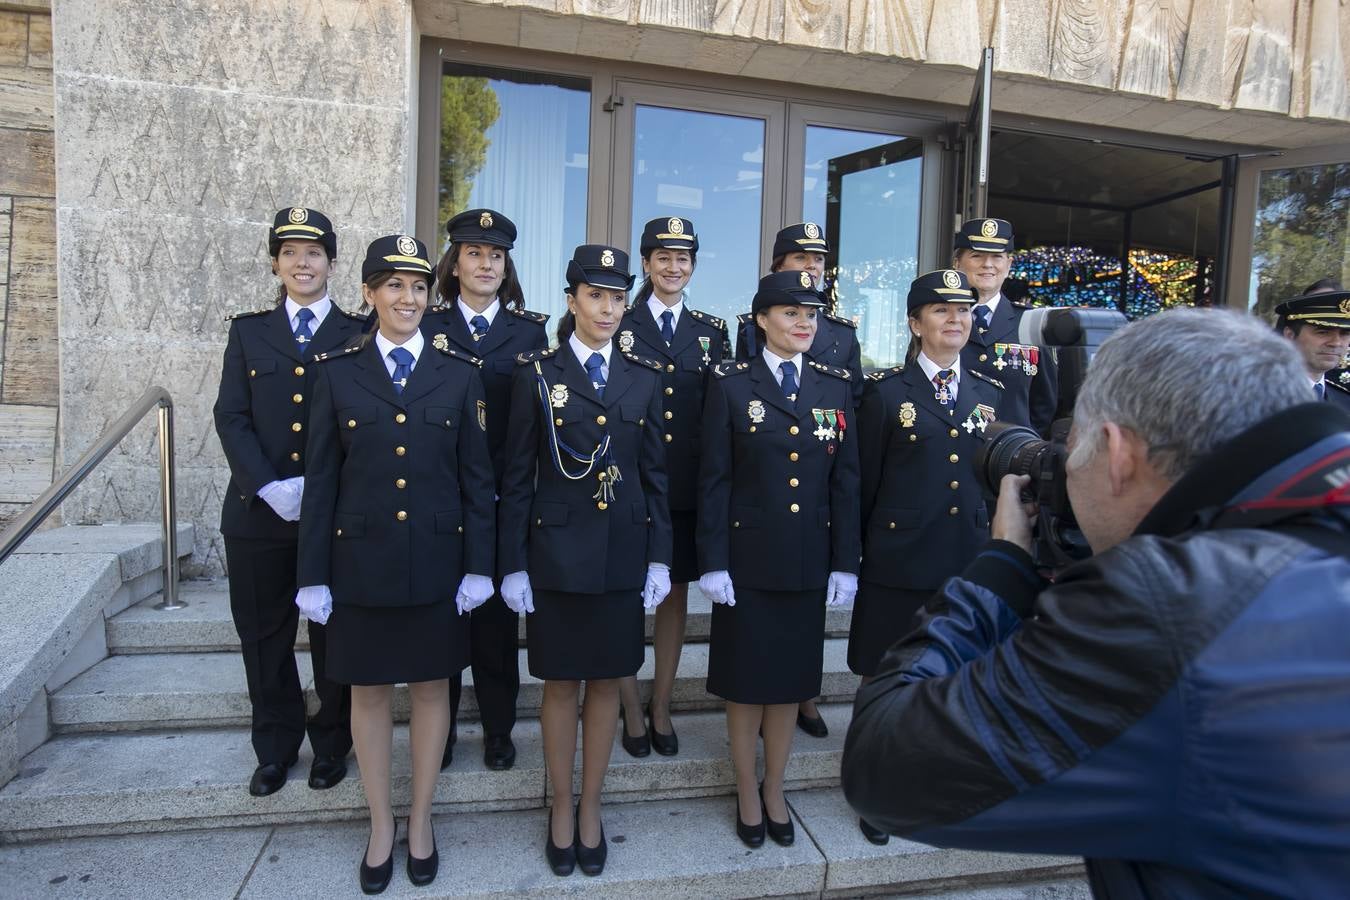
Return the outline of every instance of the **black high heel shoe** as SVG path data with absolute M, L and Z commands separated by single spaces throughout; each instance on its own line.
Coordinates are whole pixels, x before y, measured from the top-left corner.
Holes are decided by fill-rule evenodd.
M 437 877 L 439 860 L 433 827 L 432 833 L 433 843 L 432 853 L 427 857 L 420 859 L 413 855 L 410 843 L 406 867 L 408 877 L 411 883 L 417 886 L 423 886 L 431 883 Z M 410 842 L 411 825 L 409 820 L 408 829 Z
M 546 858 L 553 872 L 557 876 L 563 877 L 571 875 L 577 860 L 576 846 L 577 842 L 575 828 L 573 841 L 566 848 L 561 848 L 553 844 L 551 826 L 551 810 L 546 825 L 546 843 L 545 850 Z
M 747 847 L 754 849 L 763 845 L 765 839 L 767 815 L 762 813 L 761 823 L 753 826 L 745 824 L 739 814 L 739 798 L 737 798 L 737 813 L 736 832 L 738 837 Z
M 882 847 L 888 843 L 890 838 L 889 834 L 879 829 L 872 825 L 864 819 L 860 818 L 858 821 L 860 830 L 864 837 L 871 843 Z
M 372 867 L 367 864 L 366 859 L 369 848 L 369 838 L 366 850 L 363 853 L 359 869 L 359 879 L 361 890 L 368 895 L 380 894 L 387 888 L 392 876 L 393 847 L 397 842 L 397 835 L 396 822 L 394 822 L 394 836 L 389 855 L 382 864 Z
M 763 794 L 763 783 L 759 787 L 762 810 L 762 819 L 766 826 L 768 835 L 775 843 L 785 847 L 792 846 L 795 840 L 795 828 L 790 813 L 787 821 L 783 823 L 773 821 L 768 814 Z
M 652 707 L 649 701 L 646 710 L 646 715 L 649 725 L 650 742 L 653 749 L 659 754 L 665 756 L 673 756 L 678 754 L 679 745 L 678 738 L 673 729 L 673 718 L 672 722 L 672 733 L 664 734 L 657 730 L 652 713 Z
M 644 733 L 636 737 L 630 737 L 627 731 L 625 714 L 621 705 L 620 710 L 620 721 L 621 743 L 624 750 L 632 757 L 641 758 L 649 756 L 651 752 L 651 742 L 644 722 Z
M 602 822 L 601 827 L 600 841 L 597 847 L 587 847 L 580 838 L 579 805 L 575 813 L 574 828 L 576 855 L 576 860 L 582 872 L 588 876 L 597 876 L 603 872 L 607 857 L 607 843 Z

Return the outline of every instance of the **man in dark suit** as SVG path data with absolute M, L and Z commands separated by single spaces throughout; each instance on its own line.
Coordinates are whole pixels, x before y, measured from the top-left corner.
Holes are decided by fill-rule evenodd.
M 1320 290 L 1285 301 L 1276 306 L 1276 331 L 1293 342 L 1302 355 L 1315 399 L 1350 409 L 1350 387 L 1327 375 L 1341 365 L 1350 347 L 1350 291 L 1332 291 Z
M 965 274 L 976 294 L 976 303 L 972 310 L 975 319 L 970 340 L 961 353 L 961 365 L 1005 384 L 1001 405 L 997 412 L 999 420 L 1029 426 L 1046 435 L 1055 417 L 1058 398 L 1057 368 L 1053 355 L 1044 348 L 1018 343 L 1018 331 L 1022 316 L 1029 307 L 1009 300 L 1001 292 L 1010 270 L 1014 238 L 1011 223 L 1000 219 L 976 219 L 965 222 L 956 236 L 953 266 Z

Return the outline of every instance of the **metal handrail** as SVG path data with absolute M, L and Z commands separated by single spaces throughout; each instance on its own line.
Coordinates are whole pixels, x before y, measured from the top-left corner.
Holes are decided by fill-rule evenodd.
M 155 608 L 165 610 L 181 609 L 188 604 L 178 598 L 178 574 L 173 426 L 173 401 L 165 387 L 153 386 L 147 390 L 130 409 L 108 427 L 99 438 L 62 477 L 55 482 L 25 509 L 0 536 L 0 565 L 35 530 L 130 432 L 152 408 L 158 407 L 158 440 L 159 444 L 164 578 L 163 599 Z

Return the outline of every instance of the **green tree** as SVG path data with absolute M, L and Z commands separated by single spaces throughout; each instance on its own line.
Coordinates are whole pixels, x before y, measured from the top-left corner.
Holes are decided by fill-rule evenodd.
M 1328 277 L 1350 282 L 1350 164 L 1303 167 L 1266 172 L 1261 175 L 1258 203 L 1253 265 L 1254 275 L 1258 280 L 1256 313 L 1271 316 L 1274 306 L 1283 300 L 1297 295 L 1310 283 Z
M 485 162 L 489 143 L 486 132 L 501 114 L 499 102 L 487 78 L 449 75 L 442 79 L 438 223 L 443 224 L 451 216 L 467 207 L 474 179 Z

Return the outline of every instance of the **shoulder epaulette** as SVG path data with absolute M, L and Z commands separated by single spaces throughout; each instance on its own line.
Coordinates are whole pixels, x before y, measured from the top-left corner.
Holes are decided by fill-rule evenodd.
M 823 364 L 813 360 L 808 360 L 807 364 L 817 371 L 824 374 L 828 374 L 846 381 L 851 379 L 851 374 L 847 369 Z
M 225 321 L 261 315 L 271 312 L 277 308 L 274 306 L 259 309 L 239 312 L 226 316 Z
M 712 369 L 714 375 L 719 378 L 725 377 L 732 374 L 742 373 L 749 370 L 750 364 L 746 362 L 729 362 L 719 364 Z
M 361 341 L 357 341 L 348 344 L 340 348 L 323 353 L 318 354 L 313 358 L 312 362 L 322 362 L 346 357 L 353 353 L 360 351 L 365 343 Z
M 726 324 L 724 320 L 699 310 L 691 308 L 687 308 L 687 310 L 693 318 L 710 326 L 717 329 L 726 329 Z
M 338 310 L 341 314 L 347 318 L 355 321 L 366 322 L 370 316 L 369 312 L 364 314 L 347 310 L 333 303 L 333 307 Z
M 965 368 L 964 371 L 979 379 L 988 383 L 1001 390 L 1005 388 L 1004 384 L 999 380 L 976 369 L 972 368 Z
M 905 369 L 903 365 L 899 365 L 890 368 L 872 372 L 865 376 L 868 380 L 879 382 L 899 374 L 903 373 Z
M 747 312 L 738 315 L 737 318 L 738 323 L 743 324 L 752 321 L 754 313 Z
M 516 316 L 525 320 L 542 324 L 546 323 L 550 317 L 546 314 L 525 309 L 516 309 L 512 307 L 507 307 L 507 311 Z
M 1010 301 L 1013 307 L 1023 310 L 1029 310 L 1033 308 L 1031 304 L 1025 301 Z
M 650 358 L 642 357 L 628 351 L 621 350 L 621 355 L 627 360 L 636 364 L 659 372 L 663 370 L 663 365 L 659 362 Z
M 540 360 L 549 358 L 555 354 L 558 348 L 554 347 L 539 349 L 518 354 L 516 358 L 517 364 L 527 364 Z
M 1350 387 L 1348 387 L 1344 384 L 1330 380 L 1326 380 L 1325 383 L 1331 387 L 1348 394 L 1350 394 Z M 1345 380 L 1345 374 L 1340 377 Z
M 1350 385 L 1350 368 L 1340 373 L 1339 377 L 1339 381 L 1341 384 Z
M 458 352 L 451 348 L 442 341 L 433 341 L 433 347 L 444 355 L 453 358 L 466 362 L 480 368 L 483 364 L 483 360 L 470 354 Z
M 425 313 L 446 313 L 452 310 L 452 306 L 445 304 L 439 303 L 428 307 Z
M 833 323 L 842 325 L 853 328 L 857 328 L 857 324 L 853 319 L 837 315 L 833 313 L 825 312 L 824 317 Z

